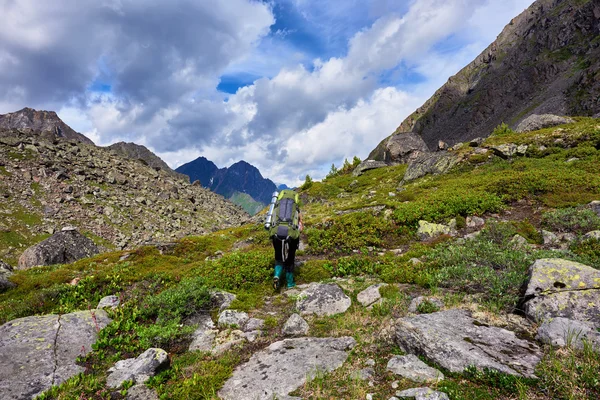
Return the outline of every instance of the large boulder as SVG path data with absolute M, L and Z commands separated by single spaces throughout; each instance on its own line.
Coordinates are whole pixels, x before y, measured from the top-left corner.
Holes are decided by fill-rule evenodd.
M 314 314 L 318 316 L 329 316 L 345 312 L 351 306 L 351 300 L 342 290 L 337 284 L 328 284 L 312 283 L 309 287 L 300 293 L 297 300 L 296 306 L 301 315 Z
M 580 321 L 588 321 L 600 328 L 600 314 L 597 309 L 600 304 L 600 271 L 580 263 L 561 259 L 540 259 L 533 263 L 529 271 L 529 280 L 524 297 L 524 310 L 527 316 L 539 323 L 551 318 L 562 317 Z
M 71 263 L 83 258 L 89 257 L 99 253 L 98 247 L 90 240 L 75 230 L 64 230 L 53 235 L 47 239 L 37 244 L 26 249 L 19 259 L 18 264 L 18 269 L 25 269 L 37 266 Z
M 406 132 L 393 135 L 381 142 L 375 150 L 367 157 L 372 160 L 381 161 L 390 164 L 403 164 L 408 163 L 424 153 L 428 153 L 429 151 L 428 147 L 419 134 L 410 132 Z
M 473 319 L 467 311 L 454 309 L 445 311 L 398 319 L 395 331 L 395 341 L 402 350 L 411 354 L 420 355 L 450 371 L 460 373 L 470 366 L 474 366 L 480 369 L 487 368 L 513 375 L 533 377 L 535 368 L 543 356 L 537 344 L 516 337 L 514 333 L 504 329 L 490 326 Z
M 0 260 L 0 293 L 1 293 L 16 286 L 13 282 L 8 279 L 13 273 L 13 268 L 8 264 Z
M 524 156 L 529 148 L 528 145 L 517 145 L 513 143 L 508 143 L 506 144 L 501 144 L 496 146 L 492 146 L 491 149 L 494 153 L 496 155 L 504 159 L 508 159 L 514 156 Z
M 361 162 L 354 170 L 352 175 L 356 177 L 361 175 L 365 172 L 369 170 L 376 169 L 388 166 L 388 164 L 384 162 L 380 161 L 368 160 Z
M 550 114 L 545 114 L 541 115 L 533 114 L 528 117 L 521 122 L 516 128 L 516 132 L 523 133 L 565 124 L 573 123 L 574 121 L 572 118 L 562 117 Z
M 459 162 L 459 158 L 457 156 L 447 152 L 435 152 L 437 153 L 424 154 L 416 158 L 410 162 L 403 178 L 403 182 L 408 182 L 430 174 L 437 175 L 445 173 L 453 167 Z
M 0 362 L 0 398 L 4 400 L 30 399 L 55 385 L 58 385 L 75 375 L 84 371 L 83 367 L 76 364 L 77 357 L 88 353 L 97 339 L 98 330 L 108 325 L 111 321 L 103 310 L 93 310 L 95 312 L 83 311 L 62 315 L 35 316 L 17 319 L 6 323 L 0 327 Z
M 340 367 L 346 360 L 348 356 L 347 351 L 353 348 L 356 343 L 352 337 L 342 337 L 340 338 L 305 338 L 287 339 L 273 343 L 265 349 L 254 354 L 249 361 L 237 367 L 218 394 L 220 398 L 227 400 L 270 400 L 274 398 L 283 398 L 319 373 L 330 372 Z

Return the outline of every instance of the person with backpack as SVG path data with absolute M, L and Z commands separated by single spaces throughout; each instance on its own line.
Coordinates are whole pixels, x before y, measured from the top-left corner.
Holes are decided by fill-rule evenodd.
M 280 192 L 274 192 L 270 208 L 265 221 L 265 227 L 269 232 L 274 247 L 275 257 L 275 267 L 273 281 L 273 286 L 276 291 L 282 286 L 284 271 L 287 289 L 295 286 L 293 271 L 295 264 L 295 254 L 299 245 L 300 233 L 303 229 L 302 217 L 300 212 L 298 194 L 291 190 L 287 189 Z

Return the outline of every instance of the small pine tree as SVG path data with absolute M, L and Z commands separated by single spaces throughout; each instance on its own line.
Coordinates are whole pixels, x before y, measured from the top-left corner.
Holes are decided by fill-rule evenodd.
M 313 181 L 309 174 L 307 174 L 305 178 L 305 182 L 303 184 L 300 188 L 301 190 L 305 190 L 310 188 L 312 186 L 313 182 Z
M 355 156 L 354 156 L 352 164 L 352 165 L 355 169 L 361 162 L 361 159 L 359 157 Z
M 331 167 L 330 172 L 327 174 L 326 179 L 329 178 L 331 178 L 337 175 L 338 174 L 338 170 L 335 165 L 336 164 L 332 164 Z

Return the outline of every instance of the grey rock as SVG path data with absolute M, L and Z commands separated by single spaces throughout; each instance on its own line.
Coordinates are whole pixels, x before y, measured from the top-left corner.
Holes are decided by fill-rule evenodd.
M 18 264 L 18 269 L 25 269 L 37 266 L 71 263 L 80 259 L 92 256 L 99 253 L 98 247 L 89 239 L 74 230 L 58 232 L 47 239 L 35 245 L 30 247 L 23 253 L 19 259 Z
M 265 321 L 261 319 L 255 318 L 251 318 L 245 323 L 243 331 L 248 332 L 249 332 L 261 330 L 263 329 Z
M 107 296 L 101 299 L 97 307 L 95 308 L 99 309 L 108 308 L 113 308 L 111 309 L 117 308 L 120 304 L 120 300 L 118 296 L 112 295 L 111 296 Z
M 159 400 L 159 398 L 155 391 L 149 388 L 142 384 L 139 384 L 132 387 L 127 390 L 127 394 L 125 398 L 127 400 Z
M 591 202 L 586 206 L 595 212 L 599 217 L 600 215 L 600 201 L 596 200 Z
M 256 330 L 252 331 L 244 332 L 244 337 L 248 342 L 252 343 L 256 341 L 262 334 L 262 331 L 259 330 Z
M 307 334 L 309 330 L 309 325 L 300 315 L 296 314 L 292 314 L 285 323 L 282 330 L 282 333 L 287 336 L 302 336 Z
M 387 163 L 400 164 L 404 164 L 408 163 L 424 153 L 428 153 L 429 149 L 419 134 L 411 132 L 404 132 L 402 133 L 395 134 L 381 142 L 377 148 L 370 154 L 368 158 L 373 160 L 382 161 Z
M 167 365 L 169 361 L 167 352 L 158 348 L 150 348 L 136 358 L 134 358 L 118 361 L 113 367 L 108 370 L 109 374 L 106 381 L 107 386 L 111 388 L 117 388 L 121 386 L 123 382 L 131 380 L 135 383 L 143 383 L 156 374 L 159 370 Z
M 466 224 L 468 228 L 480 228 L 484 226 L 486 221 L 482 218 L 475 216 L 470 216 L 466 218 Z
M 301 315 L 312 314 L 319 316 L 329 316 L 345 312 L 351 306 L 351 300 L 342 290 L 337 284 L 328 284 L 312 283 L 309 287 L 301 292 L 297 299 L 296 306 Z
M 240 330 L 227 330 L 218 333 L 215 339 L 215 342 L 211 352 L 214 355 L 219 355 L 227 351 L 236 346 L 242 345 L 247 339 L 244 332 Z
M 352 349 L 356 343 L 352 337 L 342 337 L 340 338 L 305 338 L 287 339 L 273 343 L 265 349 L 254 354 L 249 361 L 237 367 L 218 393 L 219 397 L 225 400 L 271 400 L 275 395 L 279 398 L 287 395 L 305 383 L 307 379 L 312 380 L 318 372 L 330 372 L 342 366 L 348 356 L 347 350 Z
M 425 388 L 413 388 L 395 393 L 398 398 L 413 398 L 416 400 L 449 400 L 448 395 L 442 392 L 432 390 L 432 389 L 424 387 Z
M 410 162 L 403 178 L 403 182 L 408 182 L 419 178 L 429 174 L 437 175 L 446 173 L 460 161 L 457 156 L 447 152 L 435 152 L 437 153 L 425 154 L 420 156 L 411 162 Z
M 381 168 L 386 167 L 389 165 L 384 162 L 371 160 L 366 160 L 362 162 L 353 170 L 353 171 L 352 175 L 356 177 L 360 176 L 361 175 L 365 172 L 369 170 Z
M 552 318 L 561 317 L 582 321 L 588 321 L 600 327 L 600 314 L 595 306 L 590 308 L 590 304 L 600 304 L 600 271 L 586 265 L 562 259 L 540 259 L 533 263 L 529 271 L 529 280 L 524 297 L 524 310 L 527 316 L 539 322 Z
M 363 306 L 368 307 L 376 302 L 381 299 L 381 295 L 379 291 L 380 288 L 388 285 L 384 283 L 383 283 L 373 285 L 362 291 L 357 295 L 357 299 Z
M 511 240 L 510 243 L 514 248 L 522 248 L 528 246 L 528 242 L 527 239 L 517 234 L 515 234 Z
M 516 155 L 521 156 L 525 155 L 527 151 L 528 147 L 527 145 L 518 145 L 511 143 L 507 143 L 509 144 L 504 144 L 490 147 L 494 154 L 502 158 L 507 159 L 512 157 Z
M 0 260 L 0 293 L 12 288 L 16 287 L 16 284 L 9 280 L 10 276 L 13 275 L 13 268 L 8 264 Z
M 395 356 L 390 359 L 387 365 L 387 370 L 395 374 L 418 383 L 424 383 L 429 382 L 434 383 L 444 379 L 444 375 L 438 370 L 429 366 L 419 359 L 417 356 L 411 354 L 404 356 Z
M 92 344 L 96 342 L 98 330 L 108 325 L 111 321 L 103 310 L 95 310 L 94 312 L 82 311 L 60 316 L 56 315 L 34 316 L 13 320 L 0 326 L 0 357 L 3 361 L 0 365 L 0 398 L 8 400 L 19 399 L 30 399 L 54 385 L 58 385 L 75 375 L 84 372 L 84 368 L 76 364 L 76 358 L 91 351 Z
M 445 234 L 450 234 L 452 229 L 448 226 L 441 224 L 432 223 L 422 220 L 419 223 L 419 227 L 417 231 L 417 235 L 420 240 L 428 240 L 439 236 Z
M 222 291 L 215 291 L 211 293 L 211 300 L 216 307 L 221 311 L 229 307 L 230 304 L 236 299 L 236 295 L 228 292 Z
M 198 329 L 193 333 L 192 337 L 192 341 L 189 347 L 188 351 L 198 351 L 209 352 L 213 349 L 215 342 L 216 336 L 219 330 L 207 329 L 203 328 Z
M 569 345 L 573 346 L 580 349 L 584 347 L 585 340 L 597 349 L 600 349 L 600 334 L 591 323 L 582 322 L 559 317 L 543 322 L 538 329 L 536 339 L 542 342 L 550 345 L 563 347 Z
M 521 122 L 516 128 L 516 132 L 523 133 L 546 128 L 566 124 L 572 123 L 575 121 L 571 118 L 556 116 L 557 115 L 547 114 L 539 115 L 533 114 L 528 117 Z
M 480 369 L 488 368 L 513 375 L 521 375 L 527 377 L 532 377 L 536 366 L 539 362 L 542 356 L 539 348 L 535 343 L 517 338 L 514 333 L 501 328 L 493 327 L 478 322 L 470 316 L 467 311 L 454 309 L 430 314 L 424 314 L 412 317 L 402 318 L 397 321 L 395 329 L 395 341 L 402 350 L 408 353 L 420 355 L 452 372 L 463 372 L 466 367 L 474 366 Z
M 240 327 L 238 328 L 244 327 L 249 318 L 247 313 L 234 310 L 225 310 L 220 313 L 218 320 L 218 323 L 217 323 L 220 328 L 233 327 Z
M 587 240 L 591 239 L 600 240 L 600 230 L 595 230 L 597 231 L 592 231 L 585 234 L 582 238 L 583 240 Z
M 352 379 L 360 380 L 364 381 L 371 380 L 375 374 L 375 370 L 371 367 L 367 367 L 360 370 L 356 371 L 351 375 Z
M 432 297 L 420 296 L 418 297 L 413 299 L 410 304 L 408 310 L 408 311 L 412 313 L 416 313 L 418 309 L 419 305 L 425 301 L 427 301 L 435 305 L 440 309 L 444 307 L 444 304 L 442 300 Z
M 553 245 L 559 242 L 557 235 L 552 232 L 544 230 L 541 231 L 542 234 L 544 245 Z

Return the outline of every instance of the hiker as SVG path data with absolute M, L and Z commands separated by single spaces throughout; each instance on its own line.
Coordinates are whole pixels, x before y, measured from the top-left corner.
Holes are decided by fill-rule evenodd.
M 299 245 L 300 233 L 303 228 L 302 216 L 300 212 L 298 194 L 291 190 L 286 189 L 279 192 L 274 192 L 270 208 L 265 223 L 265 228 L 269 230 L 269 233 L 273 243 L 276 261 L 273 282 L 273 286 L 275 290 L 279 289 L 283 282 L 283 275 L 285 271 L 286 287 L 291 288 L 295 286 L 293 272 L 295 264 L 295 254 Z

